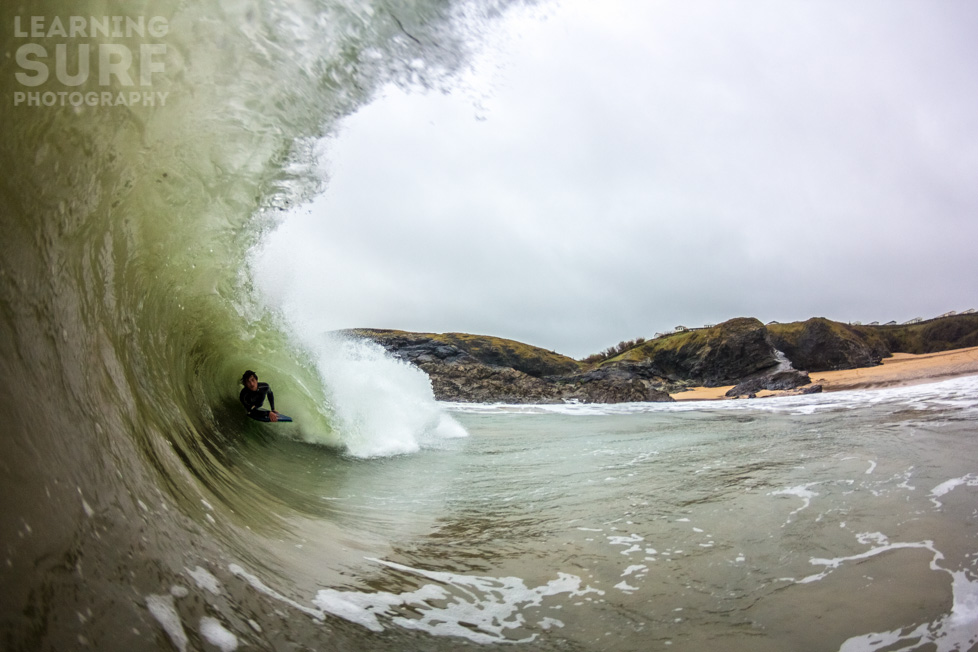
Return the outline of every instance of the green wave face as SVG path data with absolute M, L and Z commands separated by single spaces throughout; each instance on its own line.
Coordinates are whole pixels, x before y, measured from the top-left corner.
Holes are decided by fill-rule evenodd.
M 320 140 L 385 84 L 426 87 L 441 85 L 464 63 L 472 28 L 501 9 L 501 3 L 390 2 L 80 2 L 74 1 L 0 6 L 3 52 L 0 58 L 0 218 L 3 224 L 0 266 L 0 382 L 8 404 L 2 526 L 8 556 L 0 580 L 9 590 L 10 614 L 36 599 L 48 576 L 26 562 L 39 549 L 59 567 L 80 547 L 109 568 L 112 546 L 87 547 L 92 518 L 105 518 L 100 540 L 130 541 L 136 523 L 152 522 L 146 557 L 167 561 L 188 539 L 186 518 L 198 523 L 208 508 L 222 510 L 253 530 L 278 521 L 272 507 L 290 502 L 276 477 L 243 471 L 240 454 L 285 432 L 247 421 L 237 400 L 238 378 L 249 367 L 274 386 L 278 407 L 296 419 L 289 436 L 340 450 L 345 445 L 318 360 L 290 334 L 284 319 L 263 307 L 254 290 L 248 262 L 251 251 L 289 208 L 322 190 L 323 176 L 316 157 Z M 12 617 L 14 640 L 39 641 L 51 632 Z M 111 582 L 105 569 L 89 571 L 87 583 Z M 29 521 L 34 540 L 18 542 L 15 532 Z M 176 502 L 178 516 L 154 511 Z M 37 639 L 18 638 L 25 631 L 47 632 Z

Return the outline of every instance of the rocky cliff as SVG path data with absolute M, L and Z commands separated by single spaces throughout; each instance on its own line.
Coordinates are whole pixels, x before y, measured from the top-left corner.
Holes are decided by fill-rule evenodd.
M 735 383 L 742 378 L 778 366 L 779 360 L 764 325 L 755 318 L 736 318 L 710 328 L 678 332 L 647 341 L 601 364 L 612 365 L 627 363 L 643 365 L 655 370 L 656 374 L 681 385 L 721 386 Z
M 878 333 L 868 329 L 862 329 L 822 318 L 813 318 L 803 322 L 788 324 L 769 324 L 767 329 L 775 346 L 785 354 L 794 365 L 812 372 L 873 366 L 878 364 L 891 353 L 885 341 Z
M 640 367 L 668 381 L 667 390 L 675 391 L 691 386 L 712 386 L 738 385 L 735 395 L 748 395 L 762 389 L 792 389 L 810 382 L 807 372 L 796 370 L 789 360 L 775 346 L 766 328 L 759 320 L 751 318 L 735 318 L 714 327 L 677 332 L 642 343 L 603 363 L 601 367 L 630 365 Z
M 871 327 L 873 326 L 857 326 L 856 329 L 861 332 L 876 332 L 885 342 L 890 353 L 900 352 L 917 354 L 930 353 L 978 346 L 978 313 L 956 315 L 925 321 L 918 324 Z
M 843 324 L 819 317 L 791 324 L 763 324 L 754 318 L 737 318 L 709 328 L 682 331 L 640 342 L 609 358 L 586 363 L 544 349 L 502 338 L 456 333 L 436 334 L 360 328 L 347 333 L 376 341 L 394 355 L 423 369 L 429 376 L 437 399 L 468 402 L 547 403 L 575 400 L 583 402 L 669 401 L 669 394 L 693 386 L 736 386 L 728 395 L 748 395 L 763 389 L 793 389 L 809 383 L 808 372 L 873 366 L 895 352 L 926 353 L 978 345 L 978 314 L 965 314 L 908 325 L 868 326 Z
M 436 398 L 440 400 L 467 402 L 532 403 L 554 403 L 575 400 L 582 402 L 611 403 L 638 401 L 671 401 L 669 394 L 661 389 L 663 382 L 657 382 L 619 369 L 593 370 L 567 356 L 503 338 L 456 333 L 436 334 L 374 329 L 355 329 L 347 334 L 373 339 L 398 358 L 416 365 L 429 375 Z
M 912 324 L 872 325 L 851 325 L 820 318 L 813 318 L 806 321 L 787 324 L 769 324 L 767 328 L 776 347 L 785 353 L 795 366 L 812 372 L 873 366 L 894 353 L 922 354 L 978 346 L 978 314 L 961 314 L 934 319 Z

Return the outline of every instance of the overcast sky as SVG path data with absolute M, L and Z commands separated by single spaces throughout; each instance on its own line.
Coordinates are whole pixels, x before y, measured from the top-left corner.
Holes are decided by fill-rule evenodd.
M 978 3 L 963 0 L 797 1 L 567 0 L 511 15 L 491 34 L 475 75 L 460 81 L 456 93 L 406 93 L 393 89 L 349 119 L 329 146 L 330 185 L 322 198 L 291 215 L 269 240 L 258 268 L 268 296 L 312 329 L 376 327 L 435 332 L 460 331 L 509 337 L 579 358 L 637 336 L 744 316 L 787 322 L 819 315 L 842 321 L 897 321 L 978 307 Z

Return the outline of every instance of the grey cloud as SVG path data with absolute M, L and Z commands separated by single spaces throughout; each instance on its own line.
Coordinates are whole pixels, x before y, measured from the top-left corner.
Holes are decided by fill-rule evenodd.
M 505 70 L 489 94 L 483 120 L 464 94 L 407 96 L 395 91 L 352 118 L 331 148 L 332 184 L 307 217 L 295 216 L 270 241 L 262 266 L 291 268 L 271 291 L 289 297 L 305 319 L 326 327 L 381 326 L 421 330 L 460 330 L 512 337 L 579 357 L 635 335 L 744 315 L 785 321 L 821 315 L 840 320 L 889 320 L 978 307 L 973 247 L 978 240 L 978 185 L 978 71 L 972 37 L 978 13 L 969 3 L 945 2 L 635 2 L 566 2 L 551 9 L 548 20 L 515 20 L 505 26 L 519 33 L 497 57 Z

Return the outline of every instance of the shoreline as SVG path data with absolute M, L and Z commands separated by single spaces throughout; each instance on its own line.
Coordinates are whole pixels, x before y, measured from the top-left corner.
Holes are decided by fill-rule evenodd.
M 929 383 L 961 376 L 978 375 L 978 346 L 941 352 L 922 354 L 896 353 L 882 361 L 881 365 L 846 370 L 815 372 L 810 373 L 811 384 L 804 386 L 822 385 L 824 392 L 873 389 Z M 677 401 L 716 400 L 738 400 L 724 395 L 733 385 L 722 387 L 697 387 L 670 395 Z M 799 390 L 779 391 L 765 391 L 757 392 L 757 398 L 798 395 Z

